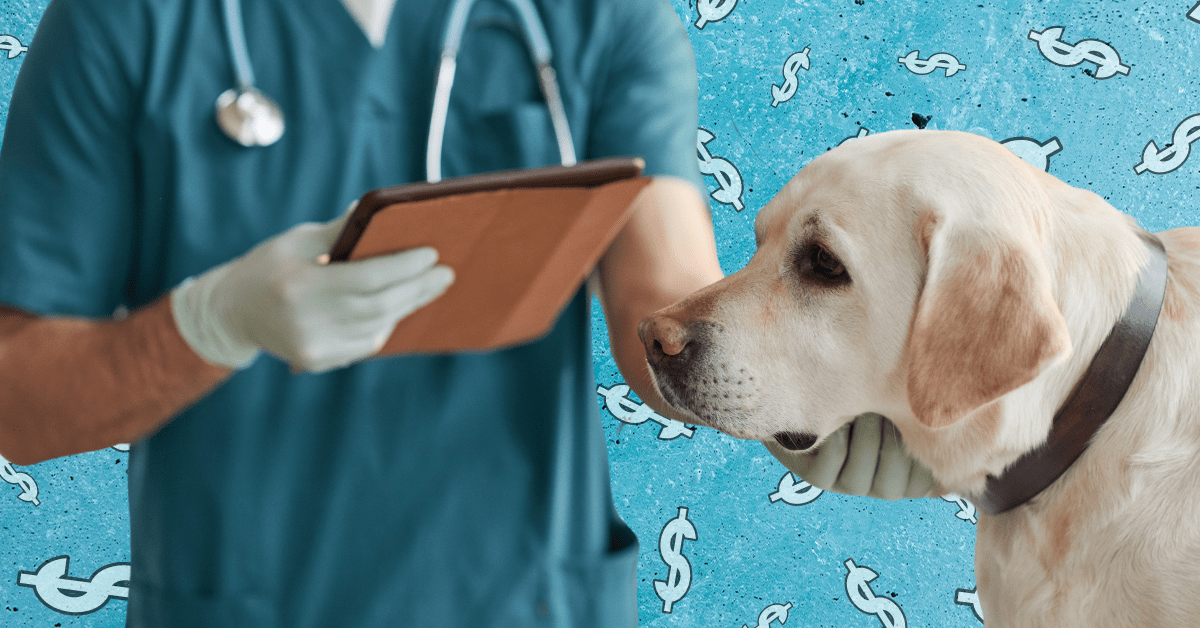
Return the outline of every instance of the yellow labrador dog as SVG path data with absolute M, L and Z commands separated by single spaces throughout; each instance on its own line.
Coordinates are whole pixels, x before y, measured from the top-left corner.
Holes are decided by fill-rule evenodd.
M 744 269 L 643 321 L 640 332 L 658 391 L 680 414 L 739 438 L 777 441 L 790 450 L 814 451 L 823 439 L 861 413 L 877 412 L 893 420 L 912 456 L 931 470 L 937 483 L 933 494 L 955 493 L 993 504 L 995 514 L 979 518 L 975 564 L 978 590 L 989 628 L 1191 626 L 1200 620 L 1200 228 L 1182 228 L 1158 233 L 1166 258 L 1134 221 L 1091 192 L 1072 187 L 1024 162 L 998 143 L 965 132 L 892 131 L 853 140 L 813 160 L 763 208 L 754 223 L 758 250 Z M 1124 345 L 1101 352 L 1107 337 L 1155 325 L 1146 351 Z M 1073 403 L 1094 428 L 1054 427 L 1056 414 Z M 1042 465 L 1070 436 L 1081 443 L 1057 472 Z M 1094 416 L 1105 400 L 1071 398 L 1089 370 L 1088 395 L 1108 398 L 1115 412 Z M 1024 488 L 1005 479 L 1024 464 Z M 1124 368 L 1132 385 L 1115 383 Z

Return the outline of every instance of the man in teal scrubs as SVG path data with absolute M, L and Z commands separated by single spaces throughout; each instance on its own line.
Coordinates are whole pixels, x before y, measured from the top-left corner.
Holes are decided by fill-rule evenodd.
M 246 149 L 221 134 L 212 103 L 234 83 L 218 0 L 54 0 L 47 9 L 18 76 L 0 154 L 0 399 L 0 446 L 5 457 L 21 465 L 130 441 L 131 576 L 128 627 L 634 626 L 636 541 L 613 508 L 593 373 L 588 292 L 580 290 L 546 339 L 503 351 L 365 360 L 361 350 L 343 367 L 318 361 L 312 344 L 342 337 L 337 318 L 300 334 L 296 308 L 258 309 L 287 281 L 345 285 L 315 260 L 348 203 L 371 188 L 424 180 L 424 153 L 447 2 L 397 0 L 389 19 L 365 18 L 337 0 L 246 0 L 242 11 L 257 87 L 277 101 L 288 118 L 285 135 L 273 146 Z M 642 317 L 721 277 L 694 150 L 697 124 L 696 70 L 684 28 L 668 4 L 659 0 L 539 0 L 579 159 L 638 154 L 656 180 L 638 200 L 634 218 L 605 255 L 595 275 L 617 364 L 643 400 L 653 396 L 635 326 Z M 445 138 L 443 177 L 558 163 L 555 139 L 516 17 L 503 1 L 480 0 L 463 41 Z M 180 332 L 190 302 L 215 302 L 233 324 L 226 331 L 252 351 L 226 364 L 205 331 Z M 433 259 L 409 259 L 384 283 L 404 284 L 414 274 L 427 282 L 422 299 L 432 298 L 449 277 L 431 278 Z M 333 309 L 357 303 L 345 291 Z

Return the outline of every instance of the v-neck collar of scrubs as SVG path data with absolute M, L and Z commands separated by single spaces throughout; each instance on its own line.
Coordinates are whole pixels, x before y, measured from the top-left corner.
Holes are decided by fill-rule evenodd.
M 341 3 L 349 13 L 373 47 L 378 50 L 383 47 L 396 0 L 341 0 Z

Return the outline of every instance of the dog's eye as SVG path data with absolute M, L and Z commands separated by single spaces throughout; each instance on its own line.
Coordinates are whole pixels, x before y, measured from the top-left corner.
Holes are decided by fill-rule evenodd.
M 824 279 L 832 281 L 844 281 L 848 279 L 844 265 L 832 254 L 823 247 L 814 245 L 810 254 L 810 259 L 812 270 L 819 276 Z

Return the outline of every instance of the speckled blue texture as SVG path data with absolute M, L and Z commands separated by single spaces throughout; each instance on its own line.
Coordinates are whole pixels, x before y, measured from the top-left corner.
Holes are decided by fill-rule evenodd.
M 9 102 L 24 52 L 32 40 L 38 22 L 47 4 L 47 0 L 0 0 L 0 96 L 0 129 L 6 123 Z
M 710 191 L 721 262 L 727 273 L 742 268 L 754 252 L 752 226 L 755 213 L 808 161 L 856 134 L 917 127 L 971 131 L 1000 141 L 1072 185 L 1094 191 L 1153 231 L 1200 223 L 1200 158 L 1187 155 L 1200 135 L 1200 4 L 1181 2 L 894 1 L 672 0 L 695 48 L 700 80 L 700 126 L 712 137 L 697 146 Z M 796 480 L 756 442 L 739 441 L 705 428 L 690 428 L 653 417 L 612 389 L 620 384 L 597 305 L 594 319 L 596 372 L 618 510 L 642 539 L 638 587 L 641 623 L 646 626 L 819 627 L 975 626 L 981 623 L 973 606 L 974 507 L 953 498 L 890 502 L 820 493 Z M 111 449 L 20 468 L 0 466 L 0 626 L 123 626 L 125 607 L 118 595 L 90 614 L 66 615 L 17 582 L 58 556 L 70 556 L 68 577 L 86 580 L 129 559 L 124 452 Z M 0 124 L 22 57 L 9 58 L 10 38 L 28 46 L 44 2 L 0 0 Z M 1049 39 L 1054 27 L 1063 29 L 1046 56 L 1031 36 Z M 99 584 L 78 583 L 81 592 Z

